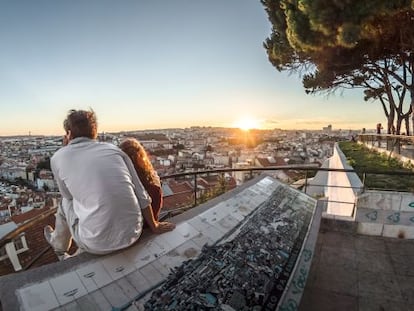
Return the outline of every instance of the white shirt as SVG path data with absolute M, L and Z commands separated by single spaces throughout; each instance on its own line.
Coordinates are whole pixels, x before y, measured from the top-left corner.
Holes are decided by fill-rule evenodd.
M 141 208 L 146 208 L 150 205 L 151 200 L 139 179 L 132 163 L 128 156 L 117 147 L 111 144 L 98 142 L 88 138 L 80 137 L 74 139 L 66 146 L 57 151 L 51 159 L 51 167 L 61 193 L 63 197 L 69 200 L 73 200 L 74 213 L 78 216 L 78 237 L 81 243 L 92 253 L 103 254 L 127 247 L 134 243 L 139 237 L 142 231 L 142 219 Z

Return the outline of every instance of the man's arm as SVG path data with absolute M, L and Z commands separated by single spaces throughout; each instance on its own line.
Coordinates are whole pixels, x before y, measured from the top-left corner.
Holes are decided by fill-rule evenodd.
M 59 160 L 52 156 L 51 161 L 51 169 L 56 182 L 58 186 L 59 191 L 64 198 L 70 200 L 74 199 L 73 198 L 65 183 L 63 181 L 59 176 L 59 174 L 56 162 L 57 161 Z

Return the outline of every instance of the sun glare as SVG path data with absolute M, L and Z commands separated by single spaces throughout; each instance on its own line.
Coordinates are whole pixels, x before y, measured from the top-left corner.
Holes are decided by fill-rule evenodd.
M 260 127 L 258 121 L 251 118 L 246 117 L 241 119 L 235 123 L 235 126 L 241 129 L 242 130 L 247 131 L 251 129 L 257 129 Z

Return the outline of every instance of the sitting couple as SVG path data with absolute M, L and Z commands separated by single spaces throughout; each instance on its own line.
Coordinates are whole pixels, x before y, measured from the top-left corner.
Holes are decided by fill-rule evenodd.
M 140 237 L 144 221 L 153 233 L 161 233 L 173 230 L 175 225 L 169 222 L 159 222 L 158 217 L 162 204 L 162 193 L 159 177 L 150 162 L 144 149 L 136 139 L 127 139 L 121 143 L 120 148 L 112 144 L 97 141 L 97 121 L 94 111 L 70 110 L 64 122 L 64 127 L 66 134 L 64 138 L 64 147 L 58 150 L 51 158 L 51 168 L 63 199 L 56 213 L 55 230 L 50 226 L 45 227 L 44 232 L 45 238 L 52 246 L 59 259 L 65 259 L 73 238 L 79 248 L 78 251 L 84 251 L 95 254 L 107 254 L 128 247 L 136 242 Z

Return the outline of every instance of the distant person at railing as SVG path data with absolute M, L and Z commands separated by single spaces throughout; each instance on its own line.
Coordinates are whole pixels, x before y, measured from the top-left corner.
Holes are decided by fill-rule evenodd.
M 361 134 L 366 134 L 366 128 L 362 128 Z
M 150 196 L 152 201 L 151 207 L 153 211 L 154 219 L 158 221 L 161 208 L 163 204 L 163 196 L 161 184 L 160 179 L 156 171 L 153 167 L 146 151 L 139 141 L 133 138 L 127 138 L 121 142 L 119 147 L 129 156 L 142 183 L 144 187 Z
M 381 123 L 378 123 L 376 126 L 376 132 L 379 136 L 381 133 L 381 131 L 383 128 Z
M 153 232 L 158 233 L 166 232 L 174 229 L 175 225 L 171 223 L 162 223 L 154 219 L 151 206 L 151 200 L 139 179 L 130 158 L 115 145 L 97 141 L 97 121 L 94 111 L 70 110 L 64 123 L 65 134 L 64 143 L 68 144 L 56 152 L 51 159 L 51 167 L 62 197 L 62 201 L 56 214 L 55 230 L 50 226 L 46 226 L 44 230 L 45 238 L 52 246 L 60 259 L 65 259 L 73 238 L 81 251 L 97 254 L 105 254 L 128 247 L 137 241 L 141 235 L 144 218 Z

